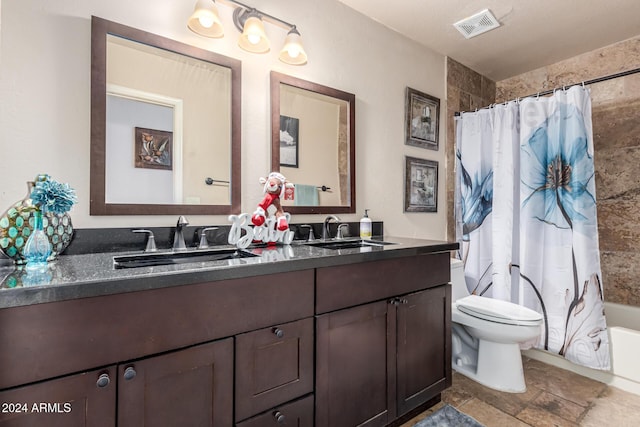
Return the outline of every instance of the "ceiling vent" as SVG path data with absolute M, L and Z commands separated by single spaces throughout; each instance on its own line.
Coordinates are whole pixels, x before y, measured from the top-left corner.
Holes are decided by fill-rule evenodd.
M 490 9 L 486 9 L 474 15 L 461 20 L 453 24 L 464 36 L 467 39 L 471 38 L 496 28 L 501 25 L 489 10 Z

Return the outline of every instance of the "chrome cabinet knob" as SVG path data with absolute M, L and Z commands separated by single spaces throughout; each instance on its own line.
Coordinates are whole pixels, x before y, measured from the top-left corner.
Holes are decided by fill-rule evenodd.
M 96 384 L 98 388 L 103 388 L 107 387 L 110 383 L 110 378 L 108 373 L 102 373 L 98 378 Z
M 274 418 L 278 424 L 284 424 L 285 422 L 285 417 L 280 411 L 276 411 L 274 414 Z
M 131 380 L 135 378 L 137 374 L 137 373 L 133 366 L 130 366 L 125 369 L 123 376 L 125 380 Z

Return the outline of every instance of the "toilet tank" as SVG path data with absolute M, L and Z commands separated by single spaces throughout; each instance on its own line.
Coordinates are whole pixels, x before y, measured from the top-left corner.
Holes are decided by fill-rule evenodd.
M 452 295 L 452 301 L 455 301 L 461 298 L 468 296 L 469 294 L 466 284 L 464 272 L 464 265 L 461 260 L 452 258 L 450 259 L 451 273 Z

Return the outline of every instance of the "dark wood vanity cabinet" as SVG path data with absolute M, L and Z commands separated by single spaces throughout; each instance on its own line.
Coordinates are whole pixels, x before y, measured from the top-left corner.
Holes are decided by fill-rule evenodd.
M 330 268 L 316 273 L 317 305 L 330 312 L 317 315 L 316 335 L 316 427 L 384 426 L 434 398 L 451 384 L 450 353 L 451 349 L 450 310 L 449 261 L 435 254 Z M 332 308 L 342 307 L 345 300 L 361 304 L 333 311 Z M 328 295 L 319 295 L 323 288 L 341 291 Z M 362 301 L 363 294 L 379 300 L 372 302 Z M 416 292 L 399 293 L 412 290 Z
M 0 427 L 50 426 L 127 427 L 155 426 L 260 427 L 291 425 L 301 427 L 386 426 L 416 408 L 431 404 L 451 382 L 450 354 L 451 350 L 450 315 L 449 252 L 399 257 L 297 271 L 11 308 L 0 310 L 0 404 L 12 405 L 0 409 Z M 45 413 L 34 412 L 33 404 L 44 404 Z M 27 411 L 19 412 L 18 404 L 28 403 Z
M 187 426 L 229 427 L 234 425 L 234 383 L 236 375 L 243 376 L 234 365 L 234 356 L 246 354 L 242 346 L 244 333 L 268 329 L 275 325 L 282 327 L 287 338 L 299 335 L 297 348 L 291 345 L 284 351 L 270 351 L 265 348 L 254 353 L 264 365 L 276 365 L 281 375 L 267 376 L 265 381 L 283 382 L 299 369 L 300 378 L 313 378 L 313 270 L 299 271 L 88 298 L 0 310 L 0 402 L 71 402 L 72 411 L 52 417 L 35 414 L 17 417 L 13 414 L 0 414 L 0 427 L 61 426 L 160 427 Z M 259 403 L 283 404 L 312 390 L 313 383 L 302 391 L 278 396 L 277 388 Z M 307 319 L 306 334 L 294 327 L 299 319 Z M 289 356 L 299 351 L 311 354 L 300 362 Z M 235 337 L 239 337 L 240 351 L 235 348 Z

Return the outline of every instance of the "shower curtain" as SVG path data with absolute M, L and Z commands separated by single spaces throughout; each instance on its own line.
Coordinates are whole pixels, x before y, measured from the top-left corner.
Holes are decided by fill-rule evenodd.
M 577 86 L 561 90 L 546 98 L 533 97 L 498 105 L 472 113 L 463 113 L 456 119 L 456 233 L 461 246 L 460 255 L 465 264 L 465 275 L 470 293 L 511 301 L 535 310 L 543 315 L 544 321 L 542 333 L 535 343 L 528 344 L 563 356 L 575 363 L 598 369 L 610 369 L 608 337 L 606 330 L 598 243 L 590 95 L 587 89 Z

